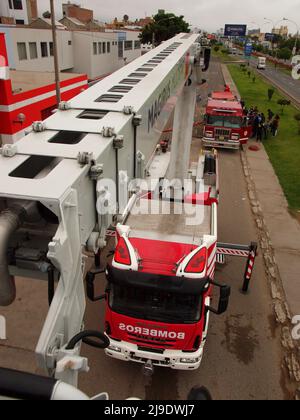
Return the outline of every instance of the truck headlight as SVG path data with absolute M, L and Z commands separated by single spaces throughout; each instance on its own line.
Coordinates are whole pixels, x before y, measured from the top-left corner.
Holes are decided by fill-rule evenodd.
M 184 358 L 180 359 L 180 362 L 183 363 L 190 364 L 197 363 L 199 360 L 199 358 Z
M 107 348 L 110 350 L 116 352 L 121 353 L 122 349 L 121 351 L 121 348 L 113 345 L 111 345 Z
M 207 132 L 206 131 L 205 136 L 209 138 L 213 138 L 213 133 L 211 132 Z

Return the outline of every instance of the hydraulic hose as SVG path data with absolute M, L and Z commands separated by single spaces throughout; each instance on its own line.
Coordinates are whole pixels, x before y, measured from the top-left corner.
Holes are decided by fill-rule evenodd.
M 32 202 L 16 202 L 6 209 L 0 214 L 0 306 L 8 306 L 12 304 L 16 297 L 16 289 L 14 277 L 10 275 L 8 265 L 7 254 L 9 242 L 13 235 L 24 222 L 26 218 L 28 218 L 33 215 L 36 209 L 36 203 Z

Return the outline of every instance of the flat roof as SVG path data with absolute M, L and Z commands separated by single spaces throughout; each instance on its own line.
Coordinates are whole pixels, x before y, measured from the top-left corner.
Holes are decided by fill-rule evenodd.
M 232 101 L 236 100 L 236 98 L 233 94 L 232 92 L 228 92 L 222 91 L 224 92 L 213 92 L 212 95 L 212 99 L 215 100 L 227 100 Z
M 50 85 L 55 83 L 55 72 L 38 72 L 28 71 L 10 70 L 10 78 L 12 82 L 12 88 L 14 94 L 21 93 L 36 89 L 41 87 Z M 73 73 L 60 73 L 60 80 L 64 81 L 79 77 L 85 75 Z
M 242 107 L 239 101 L 229 101 L 213 100 L 209 100 L 208 104 L 208 108 L 213 109 L 219 109 L 230 110 L 230 111 L 234 110 L 238 111 L 242 111 Z

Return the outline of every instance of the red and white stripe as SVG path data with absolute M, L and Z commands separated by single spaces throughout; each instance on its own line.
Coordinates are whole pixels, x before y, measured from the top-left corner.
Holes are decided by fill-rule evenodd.
M 255 258 L 256 258 L 255 252 L 251 252 L 249 258 L 248 266 L 247 268 L 246 279 L 249 280 L 251 279 L 255 262 Z
M 233 249 L 217 248 L 217 253 L 220 254 L 232 256 L 236 256 L 243 257 L 247 258 L 249 255 L 249 251 L 244 251 Z

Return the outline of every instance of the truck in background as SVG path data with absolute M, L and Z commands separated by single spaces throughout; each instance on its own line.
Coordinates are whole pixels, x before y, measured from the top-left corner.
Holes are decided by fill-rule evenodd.
M 267 61 L 266 57 L 258 57 L 257 68 L 257 69 L 261 70 L 265 70 L 266 69 L 266 65 Z
M 223 92 L 214 92 L 208 100 L 204 121 L 203 145 L 207 147 L 234 149 L 239 149 L 242 145 L 247 143 L 249 138 L 250 129 L 248 126 L 248 120 L 244 113 L 243 105 L 230 91 L 226 90 Z

